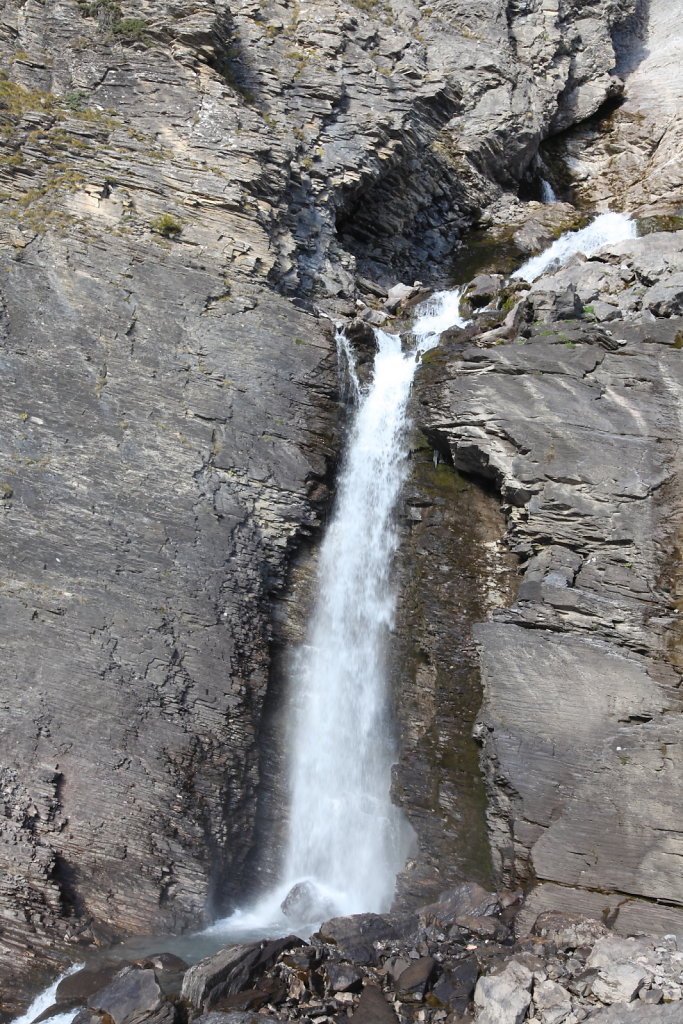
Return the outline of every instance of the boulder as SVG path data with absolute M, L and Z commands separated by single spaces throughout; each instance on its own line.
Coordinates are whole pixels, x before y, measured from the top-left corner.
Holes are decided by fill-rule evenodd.
M 558 949 L 573 949 L 587 945 L 593 945 L 599 938 L 609 935 L 608 929 L 599 921 L 576 914 L 554 910 L 544 912 L 538 915 L 532 929 L 532 934 L 553 941 Z
M 509 937 L 510 933 L 509 930 L 498 918 L 490 916 L 478 916 L 470 914 L 456 916 L 455 923 L 457 927 L 479 938 L 498 941 L 502 941 Z
M 104 989 L 125 966 L 133 966 L 120 962 L 87 965 L 75 973 L 67 976 L 57 985 L 55 1000 L 56 1004 L 75 1001 L 82 1005 L 88 1001 L 89 997 Z
M 506 279 L 500 274 L 481 274 L 474 277 L 465 290 L 464 298 L 472 309 L 478 309 L 488 305 L 501 292 Z
M 683 313 L 683 272 L 677 272 L 659 282 L 645 292 L 642 301 L 644 308 L 649 309 L 656 317 L 669 317 L 673 315 L 679 315 Z
M 171 1024 L 175 1019 L 175 1009 L 170 1003 L 166 1003 L 153 970 L 129 965 L 121 970 L 106 987 L 89 998 L 89 1008 L 109 1016 L 114 1024 L 136 1024 L 143 1021 L 158 1024 Z
M 363 975 L 359 969 L 351 964 L 339 963 L 333 963 L 327 962 L 323 969 L 323 975 L 327 991 L 332 992 L 340 992 L 359 991 L 361 987 Z
M 374 327 L 382 327 L 390 318 L 390 314 L 376 309 L 369 308 L 364 310 L 360 313 L 360 319 Z
M 553 240 L 553 233 L 547 226 L 535 219 L 531 219 L 513 234 L 513 240 L 518 249 L 523 253 L 530 255 L 540 252 L 548 246 Z
M 462 883 L 452 890 L 444 894 L 438 902 L 421 908 L 419 913 L 420 925 L 426 927 L 433 925 L 439 928 L 446 929 L 456 923 L 456 919 L 467 916 L 474 917 L 488 917 L 500 911 L 500 903 L 498 897 L 485 889 L 477 883 L 468 881 Z
M 547 979 L 534 987 L 533 998 L 537 1015 L 544 1024 L 561 1024 L 572 1010 L 572 1002 L 569 992 L 555 981 Z
M 478 1024 L 520 1024 L 524 1019 L 531 1000 L 531 993 L 533 974 L 524 964 L 511 960 L 497 973 L 481 977 L 477 983 L 474 995 L 474 1000 L 477 1011 L 476 1020 Z
M 627 1003 L 634 1000 L 645 983 L 648 977 L 648 973 L 641 965 L 632 963 L 613 963 L 600 968 L 598 974 L 592 985 L 592 994 L 602 1002 L 607 1004 L 618 1003 Z
M 364 988 L 357 1007 L 351 1018 L 354 1024 L 398 1024 L 398 1018 L 379 987 L 372 985 L 368 985 Z
M 214 1006 L 216 1012 L 225 1012 L 247 1010 L 257 1011 L 267 1005 L 277 1005 L 283 1002 L 287 997 L 288 991 L 284 984 L 277 978 L 265 978 L 258 987 L 244 990 L 219 1000 Z
M 536 288 L 531 291 L 527 299 L 527 307 L 531 313 L 530 319 L 546 323 L 561 320 L 579 319 L 583 312 L 583 305 L 578 295 L 574 285 L 568 283 L 567 287 L 554 289 L 550 288 Z
M 333 911 L 333 906 L 322 894 L 316 885 L 308 880 L 297 883 L 292 887 L 279 907 L 287 918 L 300 922 L 312 922 L 321 919 Z
M 440 975 L 432 987 L 428 997 L 429 1005 L 447 1009 L 450 1012 L 464 1013 L 471 1000 L 477 981 L 479 972 L 477 964 L 472 958 L 444 966 Z
M 436 971 L 437 967 L 435 960 L 429 956 L 424 956 L 415 961 L 402 972 L 396 983 L 397 996 L 403 1002 L 422 1002 L 428 986 Z
M 419 922 L 415 914 L 377 914 L 369 913 L 337 917 L 324 922 L 318 932 L 319 939 L 346 948 L 355 944 L 371 944 L 376 941 L 385 941 L 401 939 L 406 940 L 416 931 Z
M 384 309 L 389 313 L 394 313 L 401 307 L 405 307 L 411 299 L 414 299 L 423 290 L 421 285 L 417 282 L 415 286 L 410 286 L 400 283 L 391 287 L 388 292 L 387 297 L 383 304 Z
M 203 1010 L 209 1009 L 222 999 L 249 987 L 249 982 L 273 963 L 282 951 L 288 948 L 305 945 L 298 937 L 290 935 L 282 939 L 230 946 L 190 967 L 184 976 L 181 997 L 191 1004 Z

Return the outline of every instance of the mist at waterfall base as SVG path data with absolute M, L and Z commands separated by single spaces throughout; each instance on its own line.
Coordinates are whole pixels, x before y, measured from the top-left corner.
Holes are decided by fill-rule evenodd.
M 214 924 L 210 932 L 314 930 L 323 919 L 342 914 L 386 911 L 391 905 L 396 875 L 403 868 L 413 839 L 412 829 L 391 798 L 391 768 L 397 758 L 389 707 L 385 643 L 393 626 L 395 595 L 391 580 L 393 557 L 398 543 L 393 514 L 407 471 L 407 407 L 412 383 L 421 354 L 437 344 L 443 329 L 464 323 L 459 312 L 460 291 L 438 292 L 419 307 L 406 345 L 399 335 L 376 330 L 377 349 L 371 382 L 364 388 L 359 385 L 351 349 L 339 333 L 340 363 L 347 364 L 348 386 L 357 403 L 339 481 L 335 509 L 320 548 L 315 606 L 305 643 L 295 652 L 290 682 L 289 767 L 289 832 L 283 862 L 282 881 L 253 907 Z

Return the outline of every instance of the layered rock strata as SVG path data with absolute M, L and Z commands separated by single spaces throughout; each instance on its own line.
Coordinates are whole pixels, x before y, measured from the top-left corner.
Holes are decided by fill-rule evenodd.
M 428 9 L 406 2 L 382 5 L 196 2 L 175 4 L 6 0 L 0 12 L 2 360 L 10 388 L 1 414 L 7 445 L 1 478 L 3 514 L 3 799 L 0 967 L 16 989 L 30 968 L 59 955 L 56 941 L 192 925 L 240 896 L 251 852 L 260 772 L 257 741 L 269 678 L 273 595 L 282 592 L 295 547 L 319 524 L 337 444 L 334 353 L 310 300 L 349 312 L 357 261 L 385 279 L 400 266 L 426 270 L 450 251 L 473 213 L 526 170 L 545 134 L 593 113 L 617 87 L 611 31 L 635 9 L 632 2 L 475 4 L 450 0 Z
M 683 899 L 678 868 L 681 839 L 676 810 L 683 796 L 678 768 L 682 741 L 680 680 L 681 396 L 682 301 L 678 282 L 683 233 L 648 235 L 576 260 L 561 271 L 539 279 L 521 302 L 515 337 L 460 345 L 456 337 L 431 360 L 419 391 L 422 428 L 459 469 L 494 480 L 505 503 L 510 548 L 525 561 L 518 599 L 478 628 L 485 701 L 476 733 L 482 746 L 489 793 L 489 821 L 497 869 L 514 884 L 534 885 L 518 923 L 523 931 L 543 909 L 564 908 L 602 917 L 623 933 L 681 931 Z M 558 320 L 556 309 L 566 314 L 568 293 L 580 311 Z

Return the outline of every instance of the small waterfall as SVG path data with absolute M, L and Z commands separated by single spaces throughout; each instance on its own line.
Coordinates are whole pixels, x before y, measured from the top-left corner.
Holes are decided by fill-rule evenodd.
M 555 204 L 558 202 L 558 198 L 550 182 L 545 178 L 541 178 L 540 182 L 542 203 L 549 205 Z
M 593 222 L 579 231 L 565 233 L 543 252 L 527 261 L 510 276 L 532 282 L 547 270 L 558 268 L 567 262 L 571 256 L 579 252 L 588 255 L 604 245 L 617 243 L 636 236 L 637 232 L 636 224 L 626 214 L 608 212 L 597 216 Z
M 72 965 L 55 979 L 52 983 L 37 996 L 22 1015 L 14 1019 L 13 1024 L 31 1024 L 48 1009 L 53 1005 L 55 1001 L 57 988 L 62 980 L 80 970 L 85 965 L 79 962 Z M 78 1012 L 78 1007 L 45 1019 L 50 1024 L 69 1024 Z

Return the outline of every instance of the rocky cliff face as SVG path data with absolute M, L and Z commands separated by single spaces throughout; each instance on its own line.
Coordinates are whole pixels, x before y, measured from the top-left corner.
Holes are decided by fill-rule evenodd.
M 420 423 L 436 445 L 447 448 L 457 468 L 496 481 L 507 513 L 509 546 L 523 559 L 523 579 L 517 600 L 478 629 L 485 703 L 477 728 L 489 794 L 488 815 L 496 868 L 514 884 L 533 886 L 517 924 L 523 934 L 540 911 L 560 908 L 600 917 L 621 933 L 680 931 L 683 902 L 676 865 L 681 848 L 675 809 L 680 801 L 680 587 L 681 487 L 680 432 L 682 308 L 681 234 L 673 212 L 682 195 L 680 172 L 670 165 L 680 126 L 665 79 L 659 98 L 648 106 L 643 97 L 657 93 L 657 76 L 676 47 L 675 41 L 659 54 L 663 25 L 670 24 L 674 9 L 664 0 L 651 6 L 649 32 L 640 41 L 649 56 L 627 80 L 625 104 L 613 118 L 622 127 L 637 104 L 643 141 L 651 138 L 667 108 L 661 153 L 641 144 L 639 161 L 625 159 L 636 148 L 633 122 L 616 156 L 592 128 L 592 159 L 610 152 L 611 191 L 627 203 L 646 199 L 639 238 L 600 250 L 590 259 L 576 257 L 566 268 L 541 277 L 508 313 L 505 328 L 481 333 L 472 346 L 455 341 L 444 347 L 423 378 Z M 604 177 L 582 185 L 594 195 L 605 195 Z M 568 134 L 565 150 L 572 151 L 590 130 Z
M 269 682 L 274 599 L 282 594 L 296 547 L 318 528 L 338 447 L 334 358 L 321 309 L 335 315 L 353 312 L 357 270 L 386 282 L 403 273 L 442 279 L 459 236 L 475 215 L 528 170 L 542 139 L 594 114 L 618 90 L 612 35 L 636 12 L 634 0 L 555 3 L 378 3 L 137 3 L 6 0 L 0 10 L 2 368 L 10 385 L 1 414 L 7 443 L 2 474 L 3 798 L 0 965 L 17 988 L 32 964 L 43 965 L 72 937 L 185 927 L 233 901 L 246 883 L 260 777 L 258 739 Z M 485 353 L 492 372 L 477 379 L 477 408 L 466 412 L 458 375 L 431 382 L 424 426 L 469 469 L 496 436 L 496 481 L 514 491 L 520 444 L 528 478 L 514 503 L 518 550 L 537 555 L 527 585 L 543 587 L 543 573 L 584 574 L 586 601 L 634 600 L 626 628 L 599 618 L 598 644 L 578 608 L 566 648 L 556 620 L 569 613 L 531 595 L 510 618 L 487 627 L 486 680 L 508 681 L 509 631 L 520 660 L 531 637 L 573 678 L 580 651 L 590 651 L 596 675 L 626 676 L 658 717 L 671 706 L 670 673 L 649 677 L 647 657 L 663 658 L 663 630 L 652 640 L 643 607 L 668 608 L 657 538 L 643 516 L 673 479 L 649 426 L 656 411 L 675 409 L 662 387 L 677 352 L 657 346 L 660 361 L 630 376 L 620 368 L 643 340 L 630 335 L 624 353 L 604 355 L 598 342 L 576 352 L 548 343 Z M 592 489 L 593 477 L 545 479 L 537 465 L 549 442 L 559 465 L 576 453 L 559 424 L 552 442 L 506 424 L 475 435 L 445 425 L 473 415 L 491 422 L 515 401 L 528 407 L 530 370 L 520 373 L 506 359 L 535 352 L 558 390 L 533 392 L 538 411 L 557 423 L 556 395 L 574 387 L 580 408 L 592 409 L 586 375 L 614 374 L 620 382 L 600 428 L 609 440 L 631 427 L 637 472 L 624 485 L 632 516 L 620 532 L 602 498 L 582 491 L 576 518 L 587 536 L 566 543 L 563 488 Z M 546 799 L 539 813 L 522 811 L 517 860 L 524 862 L 555 812 Z M 598 539 L 589 508 L 596 511 L 609 555 L 590 563 Z M 537 632 L 520 626 L 530 602 L 543 609 Z M 569 868 L 539 873 L 554 884 L 575 884 Z M 624 582 L 626 546 L 642 590 Z M 591 442 L 597 425 L 586 411 L 579 428 Z M 494 818 L 495 828 L 510 827 L 512 802 Z M 643 412 L 628 405 L 634 389 L 648 395 Z M 496 840 L 499 861 L 511 869 L 513 856 Z M 640 738 L 660 722 L 629 730 Z M 486 707 L 503 708 L 490 688 Z M 497 808 L 507 791 L 493 786 Z

